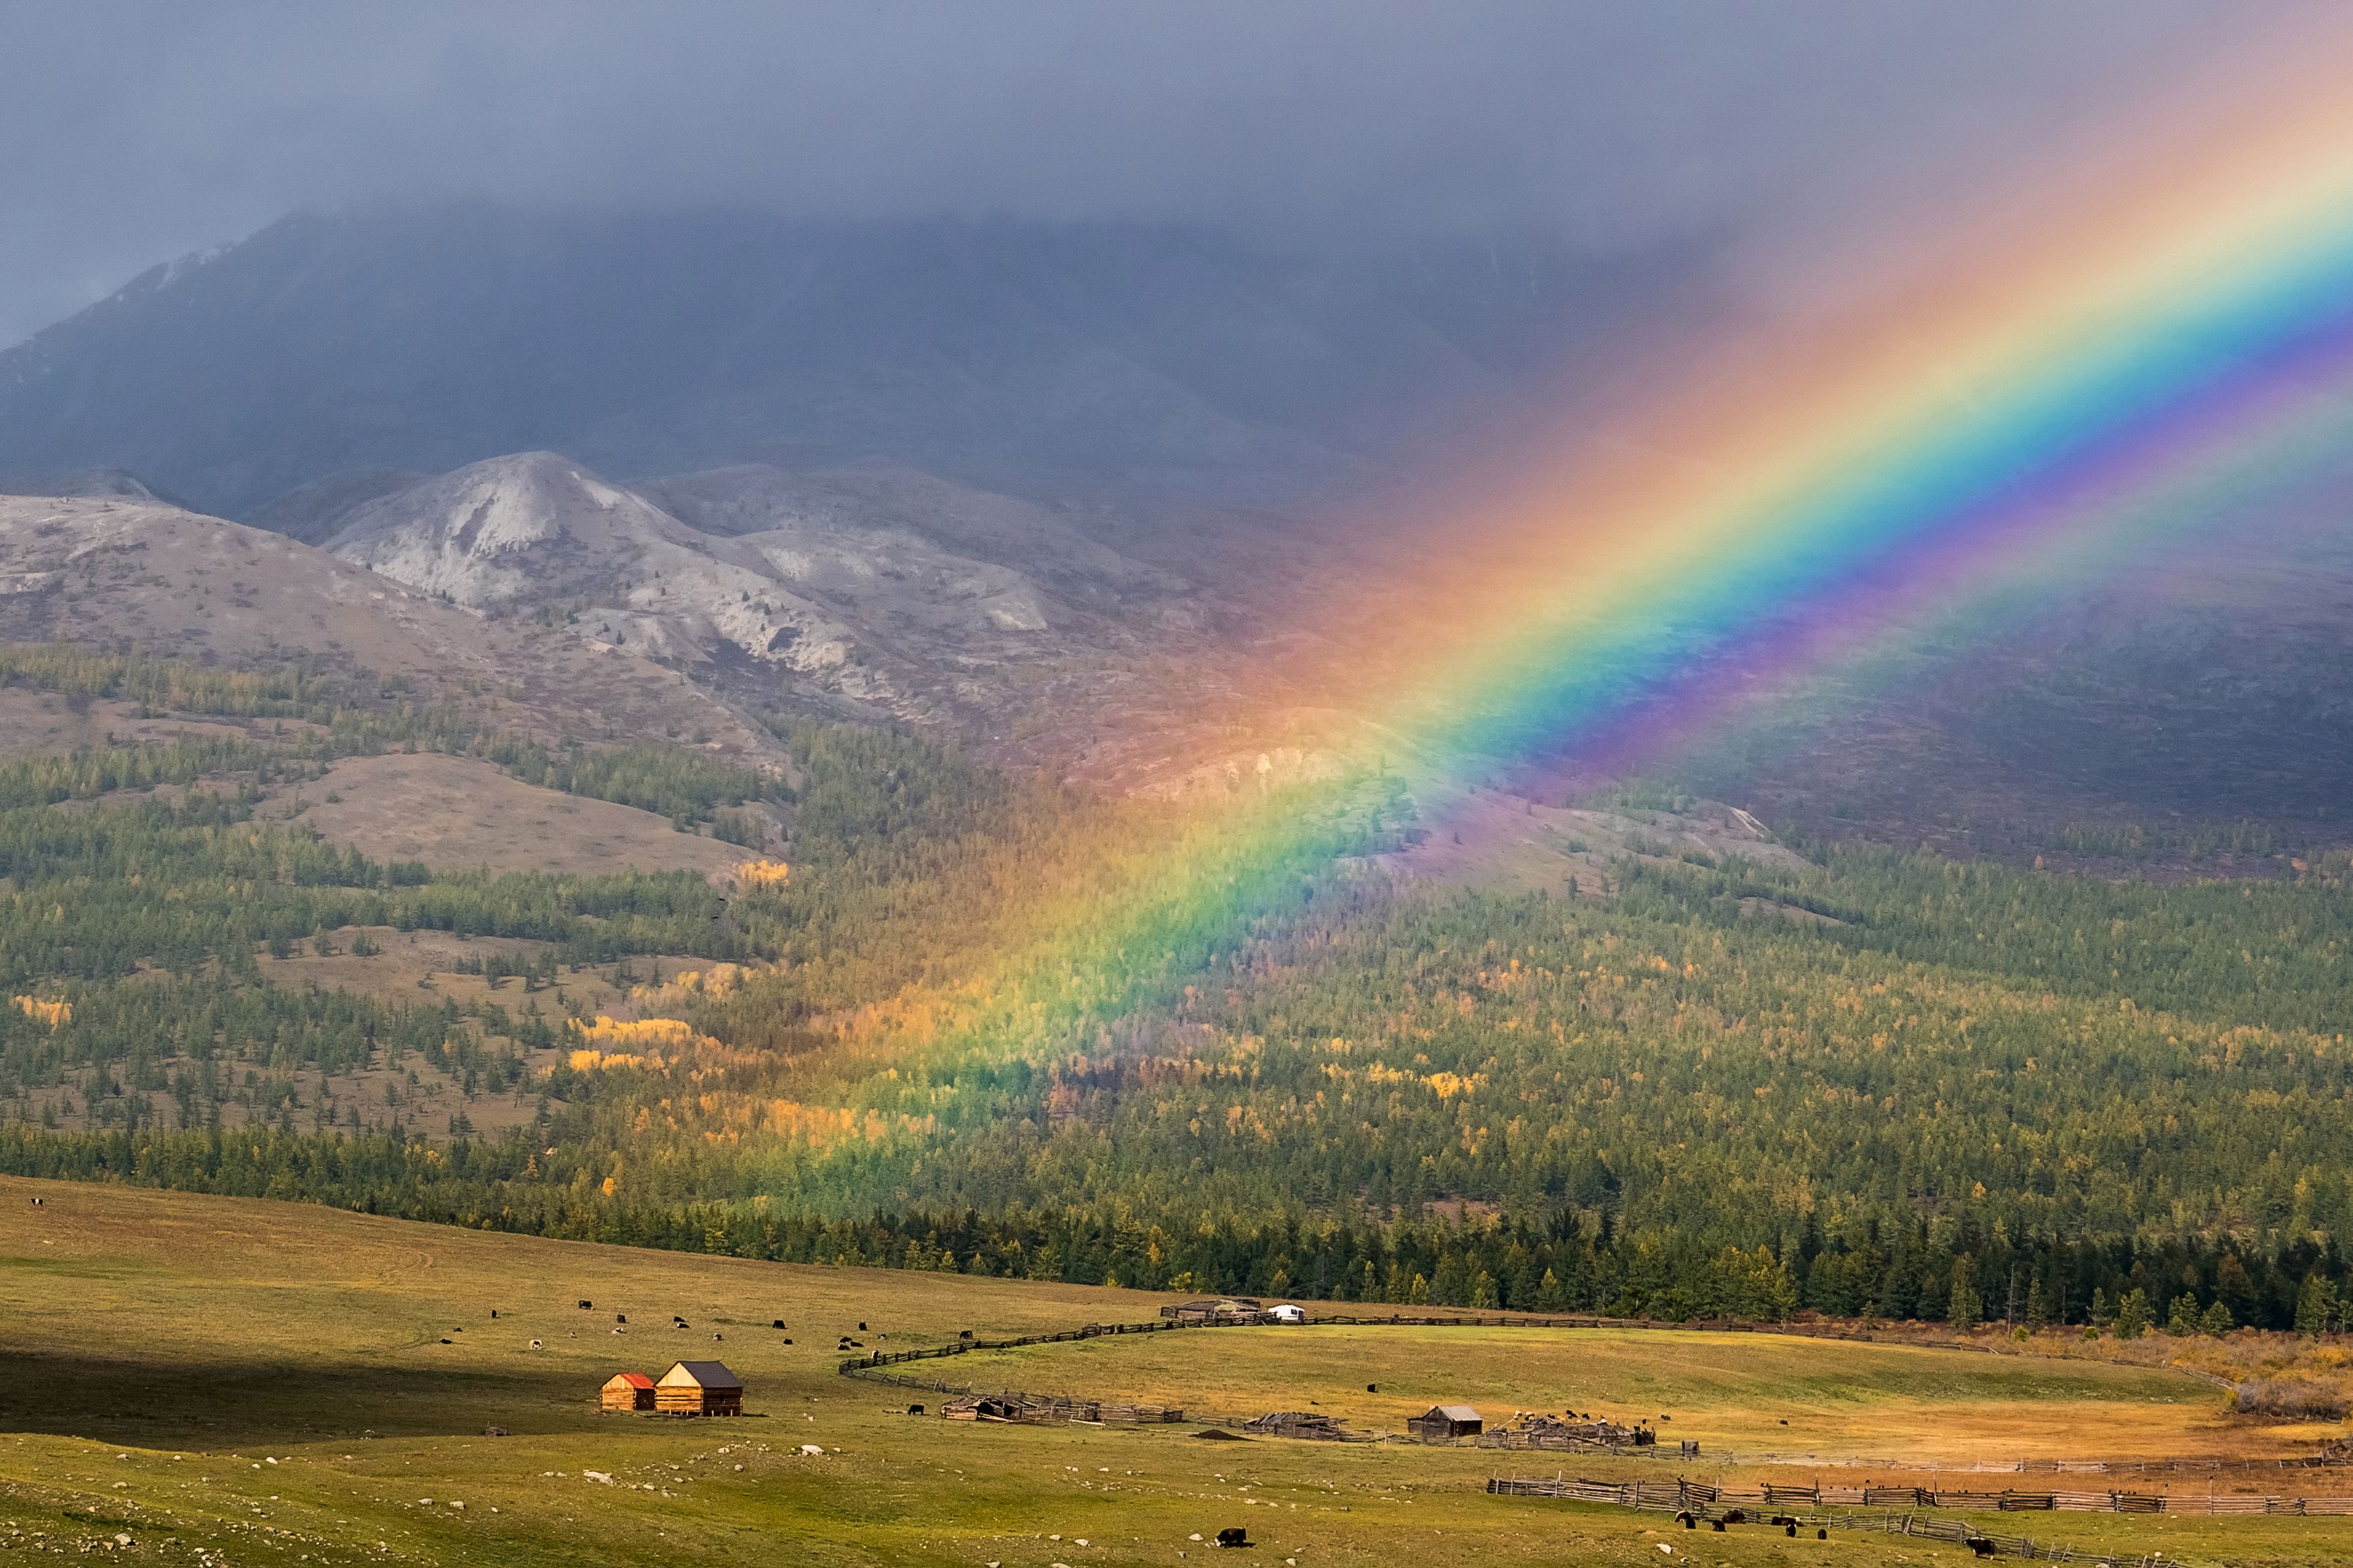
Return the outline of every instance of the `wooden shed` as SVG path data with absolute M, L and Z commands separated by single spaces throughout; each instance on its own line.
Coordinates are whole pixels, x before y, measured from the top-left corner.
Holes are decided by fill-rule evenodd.
M 656 1384 L 652 1377 L 641 1373 L 628 1372 L 616 1374 L 604 1384 L 601 1393 L 601 1408 L 609 1411 L 649 1411 L 656 1408 Z
M 1413 1435 L 1426 1441 L 1478 1436 L 1483 1429 L 1483 1419 L 1476 1409 L 1466 1405 L 1441 1405 L 1430 1408 L 1424 1415 L 1409 1421 L 1408 1426 Z
M 743 1383 L 723 1363 L 716 1361 L 680 1361 L 660 1377 L 655 1387 L 655 1408 L 661 1413 L 706 1415 L 741 1415 L 743 1412 Z

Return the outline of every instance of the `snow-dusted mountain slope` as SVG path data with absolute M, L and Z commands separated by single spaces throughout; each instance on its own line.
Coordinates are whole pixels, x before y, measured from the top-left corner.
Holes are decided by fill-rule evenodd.
M 1174 581 L 1121 558 L 1040 513 L 1039 541 L 1007 524 L 1029 553 L 1059 553 L 1057 577 L 1077 592 L 1066 598 L 1015 567 L 959 553 L 880 508 L 763 468 L 676 477 L 650 488 L 697 517 L 692 527 L 644 495 L 554 453 L 530 452 L 491 459 L 368 501 L 349 513 L 326 546 L 334 555 L 465 608 L 494 616 L 530 611 L 599 645 L 623 647 L 681 667 L 704 666 L 747 694 L 778 700 L 818 695 L 913 719 L 987 714 L 1069 658 L 1099 654 L 1123 641 L 1118 613 L 1127 596 L 1174 593 Z

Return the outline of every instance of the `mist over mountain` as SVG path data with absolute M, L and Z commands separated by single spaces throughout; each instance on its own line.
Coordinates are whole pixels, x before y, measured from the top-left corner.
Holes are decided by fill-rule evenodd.
M 288 218 L 227 249 L 153 269 L 99 305 L 0 355 L 0 472 L 120 468 L 209 510 L 248 518 L 292 490 L 354 469 L 439 472 L 510 452 L 553 449 L 619 477 L 758 462 L 795 467 L 881 458 L 1018 490 L 1073 482 L 1153 493 L 1261 499 L 1391 472 L 1700 274 L 1698 253 L 1593 260 L 1554 245 L 1443 245 L 1319 260 L 1272 254 L 1196 227 L 959 220 L 817 223 L 726 212 L 626 216 L 534 213 L 475 205 Z

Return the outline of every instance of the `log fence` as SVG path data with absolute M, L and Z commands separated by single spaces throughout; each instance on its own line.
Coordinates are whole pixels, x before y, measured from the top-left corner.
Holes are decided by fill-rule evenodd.
M 1492 1494 L 1558 1498 L 1715 1519 L 1730 1510 L 1889 1508 L 1988 1512 L 2076 1511 L 2212 1516 L 2353 1516 L 2353 1497 L 2317 1498 L 2207 1494 L 2067 1491 L 2039 1492 L 1876 1487 L 1722 1486 L 1687 1480 L 1615 1482 L 1562 1477 L 1548 1479 L 1491 1478 L 1487 1489 Z

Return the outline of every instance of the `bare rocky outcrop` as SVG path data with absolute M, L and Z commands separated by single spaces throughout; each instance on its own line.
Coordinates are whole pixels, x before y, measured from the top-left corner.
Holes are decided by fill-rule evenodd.
M 237 668 L 270 668 L 298 661 L 328 670 L 390 677 L 418 699 L 462 700 L 484 723 L 554 738 L 694 741 L 749 762 L 780 757 L 777 742 L 678 672 L 628 652 L 597 648 L 572 635 L 522 619 L 491 620 L 279 534 L 132 497 L 0 497 L 0 642 L 67 642 L 104 649 L 136 647 L 157 656 Z
M 957 487 L 968 531 L 1056 561 L 1059 577 L 1076 588 L 1065 597 L 1015 566 L 954 552 L 904 516 L 946 517 L 933 497 L 897 503 L 756 466 L 672 478 L 646 487 L 696 519 L 691 526 L 637 489 L 614 483 L 559 454 L 533 452 L 491 459 L 371 500 L 352 510 L 326 546 L 335 555 L 459 607 L 508 619 L 526 611 L 602 648 L 624 648 L 705 676 L 748 699 L 780 706 L 807 696 L 913 721 L 966 721 L 970 730 L 1004 719 L 1060 668 L 1097 662 L 1123 644 L 1125 598 L 1170 594 L 1175 580 L 1124 559 L 1062 525 L 1059 551 L 1050 517 L 971 520 L 990 499 Z

